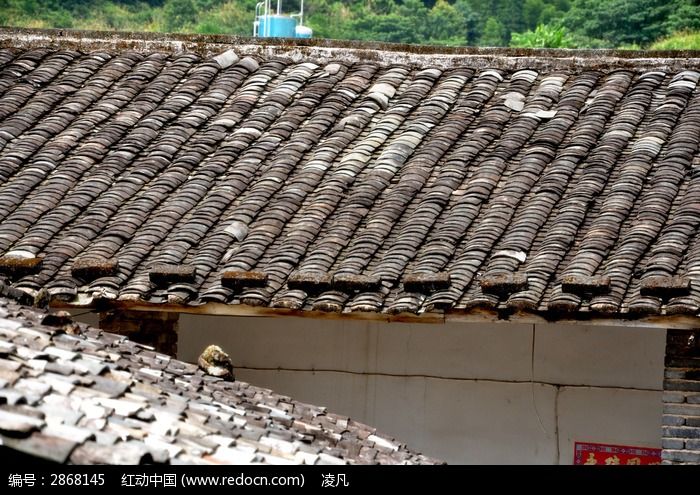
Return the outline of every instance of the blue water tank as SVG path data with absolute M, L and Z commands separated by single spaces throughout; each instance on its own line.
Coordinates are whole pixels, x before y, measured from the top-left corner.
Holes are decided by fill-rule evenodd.
M 272 15 L 268 16 L 261 16 L 258 29 L 258 36 L 263 37 L 277 37 L 294 38 L 295 36 L 296 21 L 291 17 L 280 15 Z

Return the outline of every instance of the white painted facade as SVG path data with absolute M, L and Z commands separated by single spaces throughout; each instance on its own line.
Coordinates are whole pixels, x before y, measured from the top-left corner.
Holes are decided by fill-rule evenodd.
M 574 441 L 628 445 L 660 448 L 662 409 L 661 396 L 665 339 L 665 330 L 640 327 L 494 323 L 461 323 L 427 324 L 297 318 L 209 316 L 181 314 L 179 328 L 179 358 L 194 362 L 205 345 L 219 344 L 233 357 L 237 378 L 313 403 L 371 425 L 407 443 L 412 448 L 453 463 L 507 463 L 572 464 Z M 97 314 L 85 314 L 77 319 L 97 326 Z
M 419 324 L 301 318 L 203 316 L 181 314 L 179 329 L 179 358 L 194 362 L 204 346 L 218 343 L 233 357 L 237 378 L 313 403 L 369 424 L 406 442 L 410 447 L 452 463 L 573 463 L 574 440 L 660 448 L 662 408 L 661 396 L 665 331 L 651 328 L 489 323 Z

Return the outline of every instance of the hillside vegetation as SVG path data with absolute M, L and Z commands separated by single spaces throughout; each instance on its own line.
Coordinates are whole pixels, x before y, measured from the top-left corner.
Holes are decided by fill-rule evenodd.
M 697 49 L 700 30 L 700 0 L 310 0 L 306 0 L 306 24 L 313 28 L 315 37 L 411 43 L 455 45 L 595 48 L 634 48 Z M 0 0 L 0 25 L 46 28 L 62 28 L 251 35 L 256 0 Z M 294 11 L 299 0 L 284 0 L 284 11 Z
M 652 44 L 650 48 L 656 50 L 700 50 L 700 32 L 693 33 L 680 33 L 658 41 Z

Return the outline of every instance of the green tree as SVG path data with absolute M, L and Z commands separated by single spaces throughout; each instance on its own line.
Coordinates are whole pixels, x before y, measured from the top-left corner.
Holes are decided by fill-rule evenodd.
M 306 23 L 314 29 L 314 37 L 318 37 L 336 39 L 346 39 L 352 37 L 350 30 L 353 19 L 352 10 L 340 2 L 326 2 L 322 0 L 322 9 L 309 9 L 306 18 Z
M 522 33 L 514 33 L 511 38 L 510 46 L 514 47 L 535 48 L 571 48 L 575 46 L 573 40 L 563 27 L 550 26 L 539 24 L 533 32 L 532 30 Z
M 0 0 L 0 25 L 3 26 L 9 25 L 10 14 L 9 11 L 9 0 Z
M 646 44 L 668 33 L 666 23 L 670 15 L 684 0 L 574 0 L 571 9 L 564 17 L 563 24 L 579 35 L 594 39 L 606 40 L 608 45 L 613 46 L 636 43 Z
M 195 24 L 197 19 L 197 11 L 192 0 L 167 0 L 163 9 L 164 25 L 166 31 L 171 32 L 179 31 L 187 26 Z
M 199 21 L 195 28 L 196 32 L 204 34 L 231 34 L 244 35 L 248 36 L 252 34 L 252 26 L 253 18 L 243 5 L 238 2 L 228 2 L 210 10 L 199 16 Z
M 466 20 L 461 11 L 445 0 L 437 0 L 427 17 L 427 23 L 426 36 L 429 42 L 436 43 L 443 43 L 464 44 L 466 41 Z
M 389 14 L 387 15 L 370 15 L 363 17 L 352 23 L 352 37 L 356 39 L 381 41 L 399 43 L 423 43 L 422 30 L 416 30 L 416 26 L 411 19 L 395 14 Z
M 389 14 L 395 11 L 396 7 L 396 3 L 392 0 L 369 0 L 367 3 L 367 9 L 371 12 L 377 14 Z
M 506 42 L 506 33 L 504 25 L 495 17 L 489 17 L 486 22 L 479 43 L 482 46 L 505 46 Z
M 455 9 L 460 13 L 460 15 L 464 20 L 463 31 L 463 35 L 468 45 L 476 45 L 482 33 L 481 27 L 482 27 L 481 17 L 471 5 L 470 0 L 457 0 L 454 4 Z
M 523 7 L 523 16 L 525 23 L 526 27 L 529 29 L 535 28 L 541 21 L 541 16 L 545 9 L 545 4 L 543 0 L 525 0 Z
M 404 0 L 401 4 L 397 4 L 391 12 L 377 14 L 372 11 L 372 7 L 365 6 L 355 7 L 356 10 L 351 9 L 354 18 L 349 22 L 347 32 L 353 39 L 372 40 L 402 43 L 423 43 L 427 41 L 428 31 L 427 21 L 429 12 L 421 0 Z
M 493 2 L 497 4 L 496 13 L 496 17 L 503 26 L 504 28 L 504 34 L 503 38 L 506 45 L 510 38 L 510 33 L 523 31 L 526 27 L 523 12 L 523 0 L 500 0 L 497 2 Z
M 428 10 L 423 3 L 422 0 L 403 0 L 398 6 L 395 13 L 402 18 L 406 19 L 406 23 L 412 26 L 415 31 L 414 41 L 410 42 L 424 42 L 427 37 L 427 30 L 426 21 L 428 14 Z
M 544 5 L 544 8 L 540 14 L 538 24 L 550 24 L 559 22 L 565 12 L 558 10 L 556 6 L 552 4 Z
M 686 0 L 673 11 L 669 16 L 666 24 L 667 32 L 672 33 L 691 30 L 697 31 L 700 30 L 700 6 L 697 1 L 690 0 Z

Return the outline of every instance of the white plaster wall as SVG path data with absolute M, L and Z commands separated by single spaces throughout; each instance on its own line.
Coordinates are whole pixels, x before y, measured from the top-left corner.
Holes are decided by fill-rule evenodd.
M 661 393 L 665 331 L 643 328 L 536 325 L 533 351 L 533 325 L 520 324 L 410 324 L 297 318 L 225 317 L 180 315 L 179 357 L 192 362 L 206 345 L 218 343 L 232 356 L 239 379 L 291 395 L 299 400 L 315 403 L 369 424 L 404 441 L 413 448 L 453 463 L 572 463 L 574 441 L 660 447 Z
M 323 320 L 304 318 L 221 317 L 190 315 L 180 315 L 179 355 L 187 359 L 196 359 L 203 348 L 212 343 L 221 343 L 239 366 L 258 368 L 347 371 L 346 372 L 469 378 L 483 378 L 508 380 L 521 378 L 530 379 L 531 343 L 530 325 L 492 325 L 469 326 L 454 323 L 445 325 L 367 322 L 344 320 Z
M 665 331 L 649 328 L 625 327 L 606 327 L 567 325 L 538 325 L 536 329 L 535 370 L 535 379 L 539 381 L 577 385 L 611 386 L 661 390 L 663 378 L 663 360 L 665 345 Z
M 249 382 L 280 390 L 302 401 L 328 405 L 330 409 L 371 425 L 383 432 L 392 434 L 413 448 L 426 454 L 455 463 L 472 464 L 493 463 L 553 464 L 558 460 L 554 411 L 556 387 L 518 383 L 459 380 L 413 377 L 408 378 L 382 375 L 365 375 L 344 373 L 241 370 L 236 377 Z M 533 393 L 538 406 L 540 421 L 533 406 Z
M 614 388 L 588 387 L 563 387 L 559 389 L 558 403 L 560 463 L 571 463 L 575 441 L 588 441 L 596 443 L 605 443 L 660 448 L 662 409 L 662 392 Z

